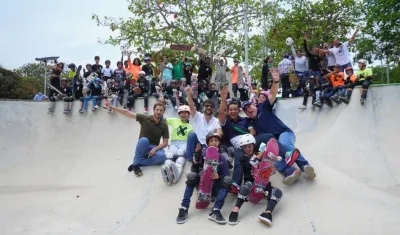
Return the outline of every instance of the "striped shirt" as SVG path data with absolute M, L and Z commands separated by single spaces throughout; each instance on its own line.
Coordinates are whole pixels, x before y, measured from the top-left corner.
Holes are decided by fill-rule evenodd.
M 278 67 L 281 75 L 282 74 L 288 74 L 289 72 L 289 67 L 292 66 L 292 61 L 286 58 L 285 58 L 279 63 Z

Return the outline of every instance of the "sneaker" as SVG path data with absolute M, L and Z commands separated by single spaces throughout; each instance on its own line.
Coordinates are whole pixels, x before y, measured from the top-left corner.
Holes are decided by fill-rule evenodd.
M 78 111 L 81 113 L 87 112 L 87 110 L 86 109 L 82 109 Z
M 292 166 L 298 158 L 300 154 L 300 151 L 297 149 L 292 150 L 294 151 L 286 152 L 285 156 L 286 156 L 285 160 L 287 165 Z
M 271 226 L 272 224 L 272 213 L 268 211 L 269 212 L 264 212 L 259 215 L 259 217 L 258 217 L 260 221 L 268 226 Z
M 363 98 L 362 99 L 361 97 L 360 102 L 362 105 L 365 103 L 365 99 Z
M 93 108 L 92 107 L 92 111 L 95 111 L 97 109 Z
M 228 224 L 229 223 L 231 225 L 236 225 L 238 222 L 238 212 L 234 212 L 232 211 L 229 216 Z
M 296 180 L 300 178 L 301 174 L 301 171 L 297 169 L 290 175 L 286 176 L 285 177 L 282 182 L 284 183 L 282 184 L 288 185 L 292 185 Z
M 94 109 L 99 109 L 99 107 L 100 106 L 96 105 L 95 104 Z
M 141 169 L 140 166 L 131 164 L 128 168 L 129 173 L 130 172 L 134 171 L 135 175 L 137 176 L 141 176 L 143 174 Z
M 177 225 L 178 224 L 182 224 L 186 222 L 188 214 L 188 209 L 183 207 L 178 209 L 180 210 L 179 211 L 178 216 L 176 220 Z
M 314 106 L 320 107 L 323 105 L 319 102 L 321 101 L 315 101 L 317 102 L 313 103 Z
M 339 97 L 340 100 L 347 104 L 349 104 L 349 99 L 346 97 Z
M 103 107 L 102 105 L 103 109 L 107 109 L 107 108 L 104 104 Z
M 301 105 L 301 106 L 297 108 L 299 109 L 306 109 L 308 107 L 305 105 Z
M 178 106 L 173 107 L 176 109 L 174 110 L 178 110 Z
M 62 112 L 65 114 L 69 113 L 68 112 L 68 110 L 66 109 Z
M 304 173 L 306 174 L 307 178 L 307 179 L 312 180 L 316 177 L 316 175 L 315 171 L 313 167 L 309 165 L 305 165 L 307 166 L 304 166 Z
M 208 220 L 209 219 L 219 224 L 226 224 L 227 221 L 224 218 L 221 213 L 219 209 L 212 209 L 209 214 L 208 216 Z
M 147 107 L 143 108 L 145 109 L 144 113 L 147 114 L 148 112 L 148 108 Z

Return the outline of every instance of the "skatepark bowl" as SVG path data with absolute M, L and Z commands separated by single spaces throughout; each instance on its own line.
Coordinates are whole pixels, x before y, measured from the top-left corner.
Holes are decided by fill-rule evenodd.
M 215 224 L 207 219 L 208 209 L 201 211 L 194 209 L 196 193 L 193 197 L 187 222 L 181 226 L 175 222 L 183 195 L 185 178 L 184 174 L 177 185 L 167 186 L 162 180 L 159 166 L 145 167 L 141 178 L 126 170 L 132 161 L 132 155 L 139 133 L 140 126 L 136 121 L 117 114 L 110 114 L 101 108 L 95 112 L 78 113 L 80 102 L 75 102 L 72 114 L 63 114 L 63 102 L 58 102 L 54 114 L 47 114 L 49 102 L 12 101 L 0 100 L 0 235 L 105 234 L 182 235 L 209 234 L 350 234 L 399 234 L 400 223 L 400 159 L 397 155 L 398 134 L 400 130 L 400 86 L 371 87 L 364 107 L 359 103 L 360 91 L 356 89 L 349 105 L 342 104 L 332 107 L 297 109 L 303 99 L 297 98 L 278 101 L 277 115 L 297 133 L 297 146 L 316 169 L 317 178 L 310 182 L 303 177 L 291 187 L 281 184 L 282 176 L 278 173 L 272 176 L 272 184 L 282 189 L 284 195 L 273 214 L 273 227 L 268 227 L 258 221 L 258 216 L 266 207 L 265 199 L 258 205 L 244 204 L 239 215 L 239 224 L 235 226 Z M 227 220 L 236 200 L 235 195 L 229 194 L 221 212 Z M 137 113 L 143 111 L 143 100 L 138 100 L 135 105 Z M 167 115 L 176 115 L 172 108 L 168 108 Z M 150 99 L 150 111 L 155 101 Z M 186 163 L 185 171 L 191 168 Z

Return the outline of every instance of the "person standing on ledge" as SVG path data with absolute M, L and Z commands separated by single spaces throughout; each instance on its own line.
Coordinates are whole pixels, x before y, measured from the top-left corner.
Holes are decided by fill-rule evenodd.
M 106 101 L 106 106 L 108 110 L 112 110 L 127 117 L 135 119 L 140 123 L 141 127 L 138 141 L 136 147 L 133 162 L 128 168 L 128 172 L 134 171 L 136 176 L 140 176 L 143 174 L 140 166 L 147 166 L 163 164 L 166 159 L 166 155 L 163 149 L 168 146 L 169 134 L 168 126 L 163 118 L 163 115 L 165 111 L 165 105 L 161 103 L 156 103 L 153 107 L 154 115 L 138 114 L 119 108 L 111 106 L 109 101 Z M 161 136 L 163 140 L 160 144 Z

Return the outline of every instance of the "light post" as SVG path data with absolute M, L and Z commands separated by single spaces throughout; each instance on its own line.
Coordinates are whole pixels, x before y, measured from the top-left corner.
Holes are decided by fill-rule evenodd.
M 43 94 L 46 95 L 47 79 L 47 62 L 50 61 L 54 61 L 58 59 L 60 57 L 58 56 L 54 56 L 50 57 L 36 58 L 34 59 L 37 61 L 39 61 L 39 63 L 44 63 L 45 67 L 44 78 L 44 89 Z

